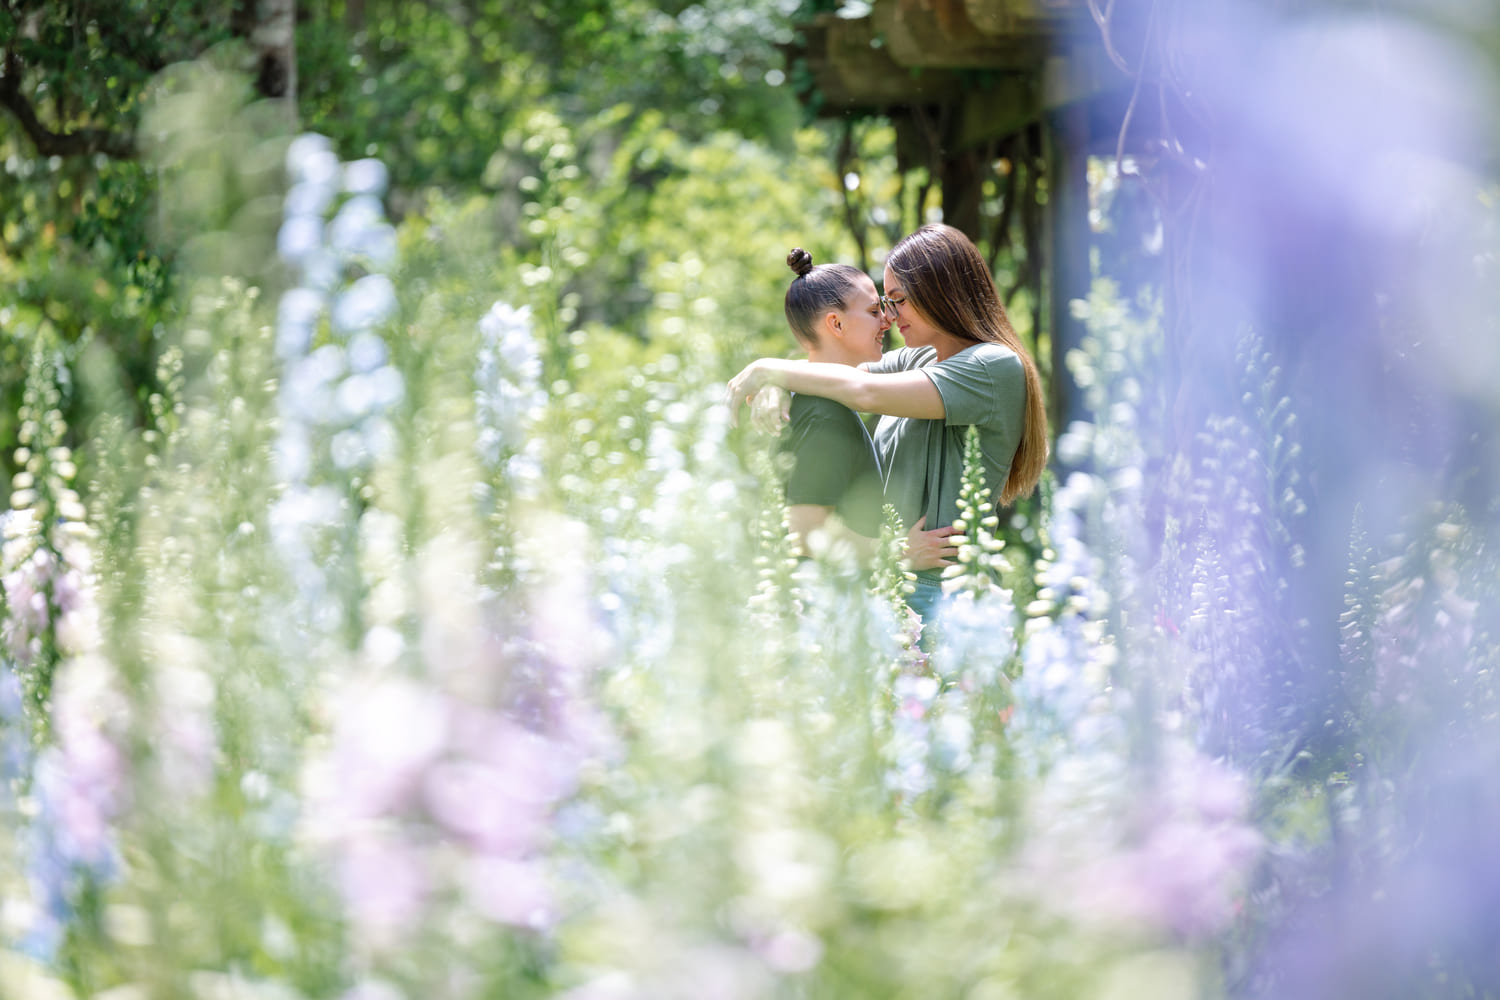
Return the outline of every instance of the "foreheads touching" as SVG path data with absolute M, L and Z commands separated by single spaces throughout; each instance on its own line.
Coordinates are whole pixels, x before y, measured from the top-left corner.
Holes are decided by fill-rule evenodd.
M 966 340 L 995 339 L 990 332 L 997 322 L 1007 322 L 987 263 L 973 243 L 962 231 L 944 224 L 930 224 L 915 230 L 897 243 L 886 258 L 886 266 L 895 283 L 888 282 L 887 295 L 899 294 L 940 329 Z

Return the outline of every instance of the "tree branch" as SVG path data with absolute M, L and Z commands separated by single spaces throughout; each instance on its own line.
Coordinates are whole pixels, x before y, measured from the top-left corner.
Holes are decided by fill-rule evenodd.
M 69 132 L 53 132 L 40 119 L 27 97 L 20 92 L 21 67 L 14 53 L 7 51 L 0 80 L 0 105 L 14 116 L 41 156 L 73 157 L 102 153 L 116 159 L 135 159 L 137 152 L 133 136 L 101 128 L 84 128 Z

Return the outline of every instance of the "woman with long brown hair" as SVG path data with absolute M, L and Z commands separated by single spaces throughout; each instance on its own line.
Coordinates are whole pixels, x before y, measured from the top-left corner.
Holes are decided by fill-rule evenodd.
M 885 499 L 911 529 L 907 556 L 917 573 L 917 589 L 907 602 L 926 620 L 941 597 L 941 570 L 957 555 L 952 538 L 962 475 L 967 426 L 978 426 L 985 481 L 997 492 L 997 507 L 1009 505 L 1033 491 L 1048 459 L 1045 401 L 1036 364 L 1010 325 L 985 259 L 964 233 L 950 226 L 933 223 L 907 235 L 893 247 L 884 265 L 884 301 L 908 345 L 860 368 L 776 359 L 754 361 L 729 381 L 728 401 L 733 411 L 767 385 L 832 399 L 856 411 L 882 414 L 875 436 L 885 480 Z

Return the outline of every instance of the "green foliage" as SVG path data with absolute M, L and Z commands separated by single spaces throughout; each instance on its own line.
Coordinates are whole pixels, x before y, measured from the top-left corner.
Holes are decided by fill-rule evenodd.
M 497 191 L 495 224 L 510 255 L 508 269 L 527 264 L 532 283 L 548 302 L 558 349 L 585 324 L 601 324 L 643 339 L 656 334 L 641 322 L 651 297 L 639 291 L 659 265 L 635 234 L 657 214 L 681 211 L 656 189 L 676 172 L 704 169 L 685 150 L 726 128 L 790 150 L 797 111 L 790 89 L 774 85 L 791 9 L 773 3 L 696 5 L 667 10 L 648 3 L 528 5 L 492 1 L 460 6 L 375 2 L 298 5 L 299 113 L 304 127 L 330 135 L 344 156 L 380 155 L 392 169 L 394 215 L 423 214 L 433 185 L 460 202 L 481 189 Z M 145 425 L 161 331 L 173 324 L 180 271 L 247 274 L 267 261 L 264 242 L 275 223 L 257 199 L 280 184 L 276 150 L 260 141 L 287 125 L 272 108 L 239 112 L 248 92 L 244 77 L 221 76 L 217 95 L 202 87 L 161 101 L 155 125 L 142 119 L 165 68 L 202 55 L 226 75 L 242 70 L 247 48 L 230 38 L 242 5 L 222 0 L 102 5 L 87 0 L 37 3 L 11 5 L 0 24 L 0 45 L 17 64 L 5 74 L 15 100 L 37 114 L 40 132 L 24 127 L 19 113 L 0 112 L 0 150 L 12 196 L 0 203 L 0 449 L 7 478 L 29 342 L 35 335 L 55 336 L 71 365 L 88 354 L 131 401 L 134 423 Z M 183 132 L 177 127 L 198 117 L 184 102 L 217 101 L 216 117 L 239 123 L 233 138 Z M 789 245 L 810 229 L 836 230 L 820 213 L 794 201 L 788 213 Z M 96 415 L 90 394 L 71 401 L 67 424 L 80 436 Z M 746 328 L 770 334 L 776 309 L 746 308 Z M 177 88 L 201 68 L 169 74 L 165 90 Z M 768 185 L 779 193 L 817 192 L 811 185 Z M 680 150 L 669 158 L 654 158 L 656 145 Z M 757 259 L 752 274 L 777 275 Z M 163 183 L 174 196 L 157 202 Z

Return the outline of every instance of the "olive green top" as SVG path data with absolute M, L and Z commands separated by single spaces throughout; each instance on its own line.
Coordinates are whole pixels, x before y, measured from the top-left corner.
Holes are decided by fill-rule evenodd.
M 890 352 L 867 369 L 878 374 L 919 369 L 933 382 L 944 402 L 945 418 L 934 420 L 881 416 L 874 437 L 884 475 L 884 502 L 893 506 L 908 529 L 924 514 L 926 531 L 951 524 L 959 515 L 957 504 L 962 481 L 966 427 L 978 426 L 984 477 L 994 503 L 998 502 L 1023 434 L 1026 404 L 1026 384 L 1023 364 L 1016 353 L 1001 345 L 986 342 L 973 345 L 938 363 L 934 348 L 904 348 Z M 921 575 L 937 578 L 941 571 L 924 571 Z

